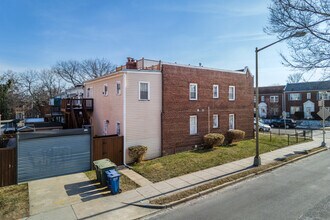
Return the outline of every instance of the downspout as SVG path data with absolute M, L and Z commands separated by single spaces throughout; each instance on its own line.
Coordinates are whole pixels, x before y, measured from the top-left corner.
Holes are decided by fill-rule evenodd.
M 131 169 L 133 169 L 128 165 L 126 163 L 126 136 L 127 138 L 126 129 L 126 85 L 127 87 L 126 80 L 126 73 L 124 73 L 123 76 L 123 131 L 124 136 L 123 139 L 123 165 L 128 168 Z
M 210 133 L 210 108 L 208 105 L 208 133 Z
M 164 153 L 164 148 L 163 144 L 164 146 L 163 135 L 163 125 L 164 109 L 164 71 L 163 73 L 164 69 L 163 66 L 159 66 L 161 67 L 159 68 L 161 72 L 161 82 L 162 90 L 161 99 L 162 97 L 161 104 L 161 156 L 165 156 L 163 155 Z

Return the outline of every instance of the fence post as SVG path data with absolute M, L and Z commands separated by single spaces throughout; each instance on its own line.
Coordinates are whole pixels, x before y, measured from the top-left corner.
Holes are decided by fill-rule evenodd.
M 289 139 L 289 137 L 290 139 L 289 134 L 287 134 L 288 136 L 288 147 L 290 143 Z
M 270 135 L 270 143 L 272 140 L 272 135 L 271 131 L 269 131 Z
M 304 129 L 303 132 L 304 140 L 306 140 L 306 131 Z
M 296 143 L 298 143 L 298 133 L 295 133 L 296 139 Z
M 311 128 L 311 139 L 313 139 L 313 130 Z

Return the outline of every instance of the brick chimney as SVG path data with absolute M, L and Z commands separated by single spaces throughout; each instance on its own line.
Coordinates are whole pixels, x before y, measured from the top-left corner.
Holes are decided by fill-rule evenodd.
M 126 68 L 127 69 L 137 69 L 137 63 L 135 59 L 130 57 L 127 57 Z

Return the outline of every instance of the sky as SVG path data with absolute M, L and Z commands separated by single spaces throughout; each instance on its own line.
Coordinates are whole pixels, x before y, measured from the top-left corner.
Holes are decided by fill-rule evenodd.
M 58 0 L 0 0 L 0 73 L 10 69 L 17 72 L 33 69 L 43 69 L 52 67 L 56 62 L 64 60 L 79 60 L 93 58 L 106 58 L 116 65 L 124 65 L 128 56 L 137 59 L 144 58 L 195 65 L 201 63 L 205 67 L 233 70 L 242 69 L 246 66 L 255 74 L 255 48 L 264 46 L 277 40 L 276 36 L 270 36 L 263 32 L 263 28 L 267 26 L 269 14 L 268 8 L 270 1 L 264 0 L 202 0 Z M 287 76 L 293 71 L 281 64 L 280 53 L 288 54 L 286 43 L 282 42 L 271 47 L 259 53 L 259 86 L 280 85 L 286 83 Z M 315 80 L 317 76 L 313 77 L 309 80 Z

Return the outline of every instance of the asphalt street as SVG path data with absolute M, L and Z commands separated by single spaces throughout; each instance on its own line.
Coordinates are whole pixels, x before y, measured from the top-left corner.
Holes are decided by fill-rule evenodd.
M 330 219 L 330 150 L 318 154 L 290 164 L 273 171 L 248 180 L 234 185 L 190 202 L 161 212 L 148 219 L 190 219 L 188 220 L 199 219 L 207 220 L 210 219 L 242 219 L 246 220 L 271 219 Z

